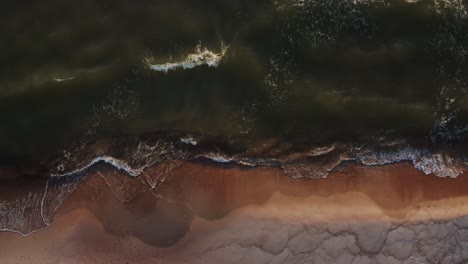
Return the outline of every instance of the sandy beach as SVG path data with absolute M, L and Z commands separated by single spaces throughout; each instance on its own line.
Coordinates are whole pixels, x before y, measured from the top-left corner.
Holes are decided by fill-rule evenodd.
M 426 175 L 403 163 L 379 167 L 346 166 L 323 180 L 291 179 L 277 169 L 214 165 L 203 162 L 180 162 L 176 165 L 165 164 L 151 168 L 138 178 L 133 178 L 105 168 L 99 169 L 87 176 L 74 193 L 67 198 L 55 217 L 54 223 L 46 229 L 24 238 L 16 233 L 0 233 L 0 240 L 3 252 L 0 258 L 3 263 L 143 263 L 461 263 L 468 258 L 468 194 L 466 175 L 453 179 L 444 179 Z

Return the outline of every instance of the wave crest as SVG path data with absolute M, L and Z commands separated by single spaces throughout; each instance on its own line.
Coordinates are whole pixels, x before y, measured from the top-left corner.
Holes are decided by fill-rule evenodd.
M 217 53 L 209 50 L 205 47 L 203 49 L 201 45 L 198 45 L 196 48 L 194 53 L 188 55 L 184 60 L 177 62 L 169 62 L 161 64 L 154 64 L 151 62 L 155 59 L 149 58 L 145 58 L 144 61 L 149 68 L 154 71 L 162 72 L 167 73 L 174 70 L 181 69 L 192 69 L 198 66 L 206 65 L 210 67 L 218 67 L 228 48 L 222 45 L 221 52 Z

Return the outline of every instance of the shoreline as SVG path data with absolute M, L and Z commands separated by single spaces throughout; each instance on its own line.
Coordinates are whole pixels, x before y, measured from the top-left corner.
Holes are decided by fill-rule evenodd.
M 327 179 L 293 179 L 274 168 L 246 168 L 235 166 L 210 165 L 205 163 L 179 162 L 176 164 L 167 163 L 152 167 L 139 177 L 133 178 L 102 166 L 91 172 L 79 185 L 76 191 L 68 196 L 56 215 L 52 225 L 25 238 L 18 234 L 7 232 L 0 233 L 0 245 L 12 249 L 1 258 L 7 263 L 19 262 L 21 254 L 43 260 L 59 256 L 73 263 L 84 263 L 87 257 L 99 262 L 115 261 L 119 257 L 137 260 L 131 251 L 141 252 L 141 263 L 154 263 L 154 256 L 163 263 L 185 263 L 195 255 L 200 261 L 194 263 L 220 263 L 215 251 L 233 250 L 232 254 L 223 255 L 232 257 L 247 254 L 244 250 L 259 250 L 265 263 L 278 260 L 285 251 L 291 252 L 323 240 L 314 250 L 302 252 L 309 258 L 321 255 L 324 238 L 345 240 L 355 246 L 339 244 L 332 248 L 346 253 L 349 257 L 364 256 L 375 261 L 378 256 L 396 256 L 405 250 L 401 246 L 390 254 L 386 248 L 388 235 L 402 226 L 407 231 L 392 235 L 396 243 L 404 242 L 409 233 L 416 233 L 413 243 L 424 243 L 433 235 L 428 228 L 432 225 L 441 225 L 444 230 L 449 226 L 464 225 L 441 236 L 449 240 L 453 232 L 463 232 L 468 226 L 468 179 L 467 173 L 455 179 L 441 178 L 426 175 L 406 163 L 402 163 L 375 167 L 350 165 L 332 173 Z M 321 232 L 307 234 L 307 239 L 293 242 L 296 236 L 292 235 L 305 226 Z M 70 245 L 71 256 L 65 257 L 63 249 L 57 249 L 53 254 L 44 249 L 59 245 Z M 120 253 L 114 256 L 98 254 L 93 251 L 94 247 Z M 366 233 L 378 239 L 379 249 L 372 249 L 372 245 Z M 411 251 L 421 257 L 427 253 L 430 244 L 424 249 Z M 119 248 L 120 243 L 129 243 L 133 249 Z M 341 231 L 334 233 L 330 231 L 330 225 L 336 225 Z M 32 248 L 27 251 L 13 249 L 21 245 Z M 419 238 L 416 230 L 423 228 L 426 233 Z M 225 247 L 231 241 L 243 246 Z M 440 257 L 446 261 L 449 254 Z M 459 259 L 465 259 L 462 251 Z M 272 234 L 276 239 L 267 239 Z

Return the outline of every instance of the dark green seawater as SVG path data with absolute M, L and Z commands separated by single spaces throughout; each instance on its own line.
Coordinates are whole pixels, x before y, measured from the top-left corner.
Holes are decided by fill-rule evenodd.
M 370 165 L 406 160 L 422 162 L 421 169 L 441 162 L 462 172 L 466 167 L 468 128 L 468 1 L 456 0 L 277 0 L 153 0 L 149 1 L 99 0 L 67 1 L 52 0 L 32 1 L 5 2 L 0 12 L 0 119 L 0 160 L 5 163 L 27 160 L 53 167 L 51 160 L 71 160 L 73 164 L 57 169 L 65 172 L 98 156 L 113 155 L 128 159 L 143 142 L 171 142 L 171 148 L 186 153 L 177 157 L 189 158 L 211 155 L 222 155 L 226 161 L 240 160 L 269 165 L 292 158 L 288 155 L 307 152 L 305 164 L 323 153 L 338 152 L 317 164 L 325 166 L 338 160 L 357 160 Z M 365 149 L 374 162 L 359 157 L 355 149 Z

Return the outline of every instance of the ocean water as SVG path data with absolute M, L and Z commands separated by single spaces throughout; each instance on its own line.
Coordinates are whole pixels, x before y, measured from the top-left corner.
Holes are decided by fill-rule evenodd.
M 98 163 L 106 163 L 137 177 L 145 168 L 162 161 L 182 159 L 203 159 L 246 166 L 279 166 L 291 177 L 321 178 L 343 163 L 356 162 L 371 166 L 406 161 L 428 174 L 444 177 L 456 177 L 467 168 L 468 110 L 467 62 L 468 42 L 468 2 L 459 0 L 288 0 L 122 1 L 89 0 L 72 2 L 55 0 L 31 1 L 11 1 L 1 10 L 0 73 L 0 164 L 19 164 L 22 170 L 47 177 L 80 174 Z

